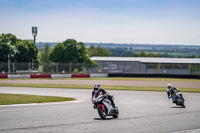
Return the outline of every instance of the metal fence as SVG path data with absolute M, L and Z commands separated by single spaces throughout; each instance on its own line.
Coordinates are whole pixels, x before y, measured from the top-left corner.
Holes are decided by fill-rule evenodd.
M 5 62 L 0 62 L 0 74 L 80 74 L 99 73 L 108 73 L 108 71 L 102 71 L 102 66 L 95 66 L 90 64 L 80 63 L 41 63 L 43 64 L 28 62 L 9 62 L 11 63 Z
M 190 66 L 186 64 L 179 65 L 175 64 L 142 64 L 138 62 L 97 62 L 98 66 L 92 66 L 91 64 L 79 63 L 41 63 L 43 64 L 28 62 L 0 62 L 0 74 L 94 74 L 99 73 L 106 74 L 110 73 L 129 74 L 177 74 L 182 75 L 180 74 L 191 75 L 200 75 L 200 64 L 190 65 Z

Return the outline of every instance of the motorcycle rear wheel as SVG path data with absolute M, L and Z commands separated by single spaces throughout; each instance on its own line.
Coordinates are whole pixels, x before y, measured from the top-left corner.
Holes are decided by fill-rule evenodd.
M 106 119 L 106 111 L 104 110 L 103 109 L 101 106 L 97 106 L 98 113 L 99 115 L 102 119 Z

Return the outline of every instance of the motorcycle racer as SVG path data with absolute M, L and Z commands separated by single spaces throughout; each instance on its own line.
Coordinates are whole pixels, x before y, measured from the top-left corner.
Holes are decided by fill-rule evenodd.
M 103 93 L 103 95 L 107 95 L 109 100 L 110 100 L 113 106 L 113 108 L 115 108 L 115 104 L 113 100 L 113 96 L 109 95 L 109 93 L 108 93 L 103 89 L 100 87 L 100 84 L 95 84 L 93 88 L 95 89 L 92 91 L 92 97 L 93 97 L 95 93 L 99 91 Z M 94 106 L 94 108 L 95 108 L 95 107 Z
M 171 95 L 175 93 L 175 89 L 178 93 L 179 91 L 179 89 L 175 87 L 172 86 L 172 84 L 168 84 L 167 87 L 168 88 L 167 93 L 169 99 L 173 96 Z M 179 94 L 183 99 L 185 101 L 182 95 L 183 94 Z M 174 103 L 176 102 L 172 100 L 173 104 Z

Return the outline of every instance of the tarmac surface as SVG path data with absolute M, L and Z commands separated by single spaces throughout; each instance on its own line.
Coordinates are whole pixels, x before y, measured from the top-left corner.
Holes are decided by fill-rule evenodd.
M 195 133 L 200 132 L 200 93 L 183 93 L 183 95 L 186 100 L 185 104 L 186 108 L 179 107 L 172 103 L 171 100 L 168 100 L 166 92 L 154 92 L 132 91 L 121 91 L 109 90 L 108 92 L 116 97 L 114 100 L 120 111 L 119 118 L 115 119 L 108 116 L 106 120 L 102 120 L 99 116 L 96 109 L 93 109 L 91 101 L 91 90 L 77 89 L 40 88 L 15 87 L 0 87 L 0 93 L 29 94 L 54 96 L 73 97 L 79 100 L 71 102 L 42 103 L 38 104 L 12 105 L 0 106 L 0 132 L 3 133 L 27 133 L 40 132 L 44 133 L 48 132 L 69 133 L 92 133 L 96 132 L 135 133 L 166 133 L 170 132 L 185 133 Z

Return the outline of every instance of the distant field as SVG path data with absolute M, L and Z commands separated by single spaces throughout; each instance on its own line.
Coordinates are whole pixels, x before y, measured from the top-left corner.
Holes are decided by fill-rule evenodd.
M 180 56 L 185 57 L 189 57 L 194 55 L 195 56 L 200 56 L 200 54 L 196 53 L 168 53 L 168 55 L 171 55 L 176 57 Z
M 168 56 L 171 56 L 169 55 L 176 57 L 182 56 L 183 57 L 189 57 L 194 55 L 195 56 L 200 56 L 200 54 L 198 53 L 188 53 L 187 51 L 187 53 L 173 52 L 168 52 Z M 158 54 L 159 53 L 163 55 L 166 53 L 163 52 L 151 52 L 152 53 Z M 147 53 L 151 53 L 149 52 L 147 52 Z

